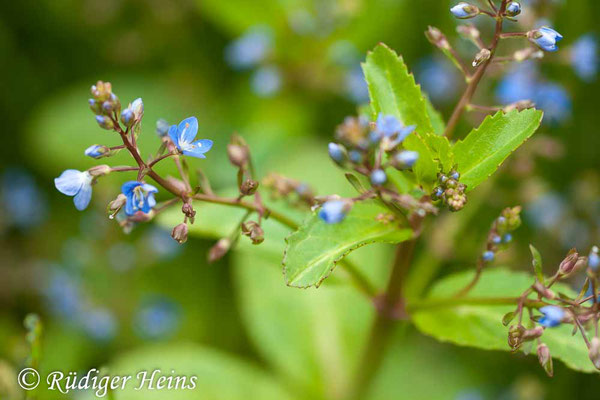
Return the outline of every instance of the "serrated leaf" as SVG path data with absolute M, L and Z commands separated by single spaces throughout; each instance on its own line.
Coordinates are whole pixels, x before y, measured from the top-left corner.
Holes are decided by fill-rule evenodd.
M 544 113 L 534 109 L 520 111 L 515 110 L 505 114 L 501 110 L 493 116 L 486 117 L 480 126 L 472 131 L 465 139 L 457 142 L 453 148 L 458 170 L 461 174 L 461 182 L 467 185 L 467 190 L 472 190 L 493 174 L 506 158 L 532 135 L 540 125 Z
M 534 267 L 534 272 L 537 278 L 540 283 L 544 284 L 543 268 L 541 255 L 537 249 L 532 245 L 530 243 L 530 250 L 533 258 L 532 263 L 533 269 Z
M 435 301 L 436 306 L 418 308 L 417 304 L 409 306 L 415 324 L 419 330 L 439 340 L 456 344 L 484 349 L 510 351 L 507 341 L 507 328 L 502 325 L 503 315 L 514 310 L 517 305 L 507 301 L 484 304 L 486 299 L 509 299 L 519 297 L 532 283 L 533 277 L 527 273 L 510 271 L 505 269 L 495 269 L 484 272 L 478 283 L 465 299 L 476 299 L 477 304 L 472 300 L 463 304 L 451 303 L 457 299 L 452 297 L 472 280 L 473 272 L 467 272 L 453 275 L 444 279 L 434 286 L 428 297 L 429 301 Z M 589 360 L 586 345 L 580 337 L 571 337 L 571 325 L 565 324 L 558 327 L 546 329 L 541 340 L 547 344 L 553 357 L 562 361 L 570 368 L 585 372 L 597 371 Z M 561 291 L 569 292 L 568 287 L 559 285 Z M 444 305 L 444 299 L 449 299 L 448 304 Z
M 447 137 L 429 133 L 424 135 L 423 136 L 424 141 L 430 149 L 433 154 L 433 158 L 439 161 L 441 165 L 442 170 L 447 173 L 454 167 L 455 163 L 454 153 L 453 152 L 452 147 Z
M 434 131 L 427 112 L 426 103 L 420 88 L 415 82 L 414 77 L 409 72 L 401 57 L 384 44 L 379 44 L 367 56 L 366 61 L 362 66 L 369 89 L 372 111 L 375 116 L 380 113 L 397 116 L 405 125 L 417 125 L 417 132 L 430 132 Z
M 341 259 L 354 250 L 362 246 L 376 242 L 397 243 L 410 239 L 413 232 L 408 228 L 401 226 L 395 221 L 390 222 L 382 221 L 378 216 L 390 214 L 390 211 L 374 201 L 363 201 L 355 204 L 350 212 L 342 222 L 337 224 L 328 224 L 321 220 L 315 212 L 299 229 L 287 238 L 287 246 L 283 262 L 285 279 L 289 286 L 304 288 L 312 286 L 318 287 L 330 274 Z

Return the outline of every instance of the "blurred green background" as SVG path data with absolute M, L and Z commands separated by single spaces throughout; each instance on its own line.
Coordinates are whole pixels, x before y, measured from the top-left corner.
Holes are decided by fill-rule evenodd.
M 199 136 L 216 142 L 207 159 L 191 161 L 194 167 L 204 168 L 216 189 L 227 189 L 235 183 L 235 170 L 227 164 L 225 146 L 234 131 L 248 140 L 260 174 L 276 171 L 312 185 L 319 194 L 351 193 L 340 172 L 327 158 L 326 144 L 339 123 L 368 100 L 359 67 L 367 51 L 382 41 L 401 54 L 446 119 L 463 87 L 455 71 L 429 44 L 423 34 L 429 24 L 442 28 L 468 61 L 476 50 L 458 37 L 445 0 L 172 0 L 24 0 L 0 5 L 0 119 L 2 123 L 0 225 L 0 399 L 23 398 L 15 379 L 29 353 L 22 322 L 26 313 L 39 313 L 44 324 L 42 370 L 84 371 L 99 366 L 132 373 L 141 369 L 160 367 L 199 375 L 199 390 L 169 394 L 169 399 L 338 399 L 344 396 L 373 317 L 372 306 L 342 280 L 313 291 L 285 287 L 280 269 L 282 242 L 273 239 L 264 249 L 245 246 L 214 265 L 206 264 L 206 253 L 215 240 L 235 227 L 235 212 L 222 209 L 216 222 L 210 209 L 199 212 L 196 224 L 202 235 L 179 247 L 170 237 L 168 223 L 138 226 L 127 236 L 105 216 L 105 205 L 117 195 L 123 176 L 111 176 L 95 186 L 91 207 L 81 213 L 53 187 L 53 178 L 68 168 L 86 169 L 94 164 L 82 151 L 91 144 L 117 145 L 117 139 L 97 126 L 87 104 L 90 86 L 98 80 L 110 81 L 123 104 L 142 96 L 146 108 L 140 144 L 145 156 L 158 148 L 154 125 L 159 117 L 174 123 L 194 114 L 200 122 Z M 530 76 L 544 84 L 560 84 L 560 93 L 546 96 L 546 114 L 557 117 L 512 157 L 493 180 L 473 193 L 466 211 L 442 217 L 426 231 L 410 278 L 417 297 L 432 279 L 471 267 L 493 219 L 505 206 L 524 205 L 525 223 L 500 261 L 515 268 L 529 268 L 528 243 L 536 244 L 551 271 L 573 245 L 584 251 L 600 241 L 598 80 L 593 75 L 582 78 L 572 66 L 572 45 L 583 35 L 596 34 L 600 3 L 593 0 L 543 1 L 524 1 L 521 30 L 546 19 L 565 36 L 560 52 L 545 58 Z M 554 379 L 547 378 L 534 357 L 461 348 L 435 342 L 408 327 L 399 333 L 369 396 L 373 399 L 515 399 L 596 398 L 600 384 L 597 376 L 574 373 L 556 361 Z M 390 248 L 377 246 L 354 255 L 364 271 L 382 286 L 388 271 Z M 482 104 L 494 104 L 502 99 L 502 77 L 510 68 L 494 68 L 476 96 Z M 38 389 L 38 399 L 94 398 L 91 393 L 78 392 L 62 396 Z M 165 394 L 114 392 L 115 399 L 164 398 Z M 483 117 L 474 113 L 465 118 L 458 132 L 461 137 Z M 124 153 L 113 164 L 129 163 Z

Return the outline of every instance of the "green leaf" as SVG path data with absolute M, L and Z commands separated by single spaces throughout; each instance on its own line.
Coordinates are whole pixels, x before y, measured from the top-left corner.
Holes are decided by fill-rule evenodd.
M 110 375 L 132 376 L 123 389 L 113 390 L 112 395 L 116 400 L 139 400 L 165 399 L 165 392 L 170 400 L 240 400 L 244 399 L 267 400 L 289 400 L 296 397 L 292 395 L 268 373 L 255 364 L 240 360 L 221 352 L 193 344 L 170 344 L 143 347 L 123 355 L 113 362 L 109 368 Z M 161 376 L 171 376 L 171 370 L 178 376 L 197 377 L 195 389 L 162 390 L 148 389 L 147 381 L 140 391 L 135 389 L 140 385 L 142 377 L 138 378 L 137 374 L 141 371 L 147 371 L 149 376 L 157 369 L 161 370 Z M 158 379 L 156 375 L 154 386 Z
M 479 127 L 475 129 L 463 140 L 457 142 L 454 146 L 454 153 L 458 169 L 461 174 L 461 182 L 467 185 L 467 190 L 472 190 L 493 174 L 506 158 L 529 138 L 537 129 L 542 121 L 543 112 L 533 109 L 520 111 L 515 110 L 505 114 L 501 110 L 493 116 L 487 116 Z
M 439 282 L 431 291 L 428 298 L 432 302 L 428 308 L 425 304 L 420 308 L 415 304 L 408 306 L 415 310 L 412 314 L 415 325 L 424 333 L 446 342 L 489 350 L 510 350 L 507 341 L 508 328 L 502 325 L 503 317 L 516 308 L 516 304 L 502 303 L 481 305 L 474 302 L 459 304 L 453 295 L 469 283 L 473 277 L 473 272 L 465 272 L 448 277 Z M 504 269 L 495 269 L 484 272 L 479 282 L 466 298 L 480 302 L 487 298 L 517 298 L 532 284 L 533 276 L 522 272 L 514 272 Z M 556 328 L 546 329 L 541 340 L 549 346 L 552 356 L 562 361 L 569 367 L 578 371 L 589 372 L 596 371 L 588 357 L 586 345 L 580 337 L 571 337 L 572 325 L 564 324 Z M 561 291 L 569 289 L 561 286 Z M 449 304 L 444 304 L 446 298 Z
M 446 125 L 441 113 L 436 110 L 431 102 L 428 97 L 425 96 L 425 100 L 426 110 L 434 130 L 434 133 L 438 135 L 443 135 L 446 127 Z
M 367 190 L 362 184 L 360 181 L 354 174 L 350 173 L 346 173 L 345 176 L 349 183 L 361 194 L 367 192 Z
M 530 250 L 533 258 L 532 263 L 536 277 L 540 283 L 544 284 L 543 267 L 541 254 L 539 252 L 534 246 L 530 244 Z
M 362 66 L 369 89 L 372 112 L 374 116 L 380 113 L 397 116 L 405 125 L 417 125 L 417 132 L 435 132 L 429 118 L 425 101 L 420 88 L 415 82 L 414 77 L 409 72 L 401 57 L 384 44 L 379 44 L 374 50 L 368 53 L 366 61 Z
M 426 144 L 430 149 L 433 154 L 434 159 L 438 160 L 441 165 L 442 170 L 447 173 L 454 167 L 455 163 L 454 153 L 453 152 L 452 147 L 447 137 L 429 133 L 422 136 Z
M 376 242 L 397 243 L 410 239 L 413 232 L 408 228 L 400 226 L 395 222 L 383 222 L 377 218 L 382 214 L 390 214 L 389 210 L 374 201 L 363 201 L 355 204 L 350 212 L 342 222 L 337 224 L 328 224 L 321 220 L 315 212 L 302 226 L 287 239 L 287 246 L 283 262 L 286 281 L 289 286 L 305 288 L 312 286 L 318 287 L 324 279 L 329 276 L 339 261 L 352 251 L 362 246 Z

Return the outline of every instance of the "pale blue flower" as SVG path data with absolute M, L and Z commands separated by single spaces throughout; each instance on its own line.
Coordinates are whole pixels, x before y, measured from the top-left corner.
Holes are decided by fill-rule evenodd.
M 539 310 L 544 316 L 539 319 L 538 322 L 541 325 L 548 328 L 559 326 L 565 316 L 565 312 L 562 308 L 555 306 L 545 306 L 539 309 Z
M 573 45 L 571 50 L 570 57 L 571 64 L 579 77 L 586 81 L 592 81 L 597 74 L 600 61 L 598 55 L 598 42 L 596 38 L 593 34 L 587 34 L 578 39 Z
M 272 40 L 272 34 L 270 28 L 263 26 L 255 26 L 246 32 L 245 34 L 228 45 L 225 51 L 225 59 L 231 67 L 238 69 L 246 69 L 254 66 L 260 63 L 267 57 L 271 50 L 273 45 Z
M 387 176 L 385 172 L 381 169 L 377 169 L 371 173 L 370 178 L 372 184 L 377 186 L 385 184 L 387 180 Z
M 341 222 L 345 217 L 348 211 L 348 206 L 346 202 L 342 200 L 331 200 L 324 203 L 321 208 L 318 215 L 324 221 L 329 224 L 335 224 Z
M 265 66 L 257 69 L 253 74 L 251 78 L 251 86 L 253 93 L 261 97 L 270 97 L 276 94 L 280 90 L 282 82 L 281 73 L 277 67 L 273 66 Z
M 457 18 L 461 19 L 465 19 L 472 18 L 479 14 L 479 9 L 475 6 L 465 2 L 461 2 L 450 9 L 451 13 Z
M 207 158 L 204 154 L 212 148 L 213 141 L 208 139 L 203 139 L 194 141 L 198 130 L 198 122 L 196 117 L 191 117 L 184 120 L 178 125 L 173 125 L 169 128 L 168 135 L 179 150 L 185 155 L 200 158 Z
M 122 184 L 122 193 L 126 196 L 125 215 L 131 216 L 140 211 L 144 213 L 149 213 L 152 208 L 156 205 L 156 201 L 153 195 L 158 192 L 157 188 L 151 185 L 136 181 L 130 181 Z
M 90 173 L 86 171 L 81 172 L 81 171 L 70 169 L 64 171 L 59 177 L 54 179 L 55 186 L 60 192 L 68 196 L 72 196 L 76 208 L 80 211 L 86 209 L 90 202 L 92 194 L 92 183 L 93 179 Z
M 169 299 L 163 298 L 153 298 L 144 301 L 137 313 L 134 320 L 134 328 L 142 338 L 155 339 L 162 339 L 170 336 L 178 329 L 180 322 L 180 311 L 178 305 Z
M 557 43 L 563 39 L 562 35 L 553 29 L 545 26 L 530 32 L 529 36 L 530 40 L 543 50 L 549 52 L 554 52 L 558 50 Z

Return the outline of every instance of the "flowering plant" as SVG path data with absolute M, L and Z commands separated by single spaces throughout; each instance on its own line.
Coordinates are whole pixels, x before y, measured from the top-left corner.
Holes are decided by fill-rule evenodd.
M 197 138 L 199 123 L 193 116 L 173 126 L 160 119 L 156 131 L 161 144 L 155 154 L 145 159 L 136 141 L 141 132 L 144 106 L 140 98 L 123 108 L 110 83 L 100 81 L 91 88 L 90 106 L 100 127 L 113 133 L 121 140 L 116 146 L 92 145 L 84 153 L 95 159 L 107 158 L 123 150 L 130 154 L 134 165 L 119 166 L 99 165 L 86 171 L 66 170 L 55 181 L 56 189 L 73 198 L 76 208 L 83 211 L 90 203 L 93 185 L 102 177 L 114 173 L 137 173 L 136 179 L 123 183 L 121 191 L 108 206 L 108 213 L 128 232 L 138 223 L 151 221 L 166 211 L 180 221 L 172 227 L 172 238 L 183 244 L 193 228 L 206 222 L 196 214 L 209 203 L 245 210 L 232 233 L 220 239 L 209 251 L 210 262 L 223 258 L 245 235 L 254 246 L 282 238 L 270 222 L 275 221 L 286 229 L 286 247 L 282 262 L 286 285 L 300 288 L 319 287 L 339 265 L 353 285 L 372 302 L 378 313 L 351 393 L 361 399 L 377 369 L 396 320 L 411 321 L 419 330 L 443 341 L 483 348 L 530 352 L 530 346 L 536 344 L 539 361 L 549 375 L 554 374 L 551 354 L 573 368 L 586 371 L 600 367 L 598 276 L 598 248 L 593 248 L 587 258 L 572 250 L 549 279 L 543 275 L 541 254 L 532 246 L 534 276 L 491 267 L 498 253 L 511 245 L 514 231 L 520 226 L 520 206 L 507 208 L 492 222 L 484 250 L 477 259 L 475 270 L 454 275 L 437 282 L 427 297 L 410 293 L 407 281 L 419 240 L 430 221 L 447 211 L 458 212 L 468 207 L 469 193 L 482 185 L 517 148 L 536 132 L 544 116 L 527 98 L 500 106 L 477 105 L 472 99 L 491 65 L 542 58 L 544 52 L 556 52 L 562 35 L 547 26 L 524 32 L 504 32 L 505 25 L 521 15 L 521 4 L 516 1 L 488 1 L 479 7 L 462 1 L 449 10 L 459 19 L 491 18 L 496 25 L 490 42 L 485 44 L 478 29 L 472 25 L 460 26 L 459 33 L 477 47 L 471 62 L 466 64 L 441 30 L 429 26 L 426 38 L 457 66 L 467 86 L 446 124 L 422 92 L 401 57 L 383 43 L 368 54 L 362 67 L 369 88 L 370 107 L 340 124 L 328 149 L 329 155 L 356 191 L 355 197 L 344 198 L 334 194 L 319 196 L 306 184 L 274 173 L 260 179 L 253 164 L 250 148 L 240 136 L 234 135 L 226 150 L 230 162 L 237 171 L 236 195 L 226 197 L 216 193 L 200 168 L 193 177 L 189 163 L 203 163 L 190 158 L 210 159 L 213 141 Z M 397 246 L 385 292 L 380 293 L 369 277 L 348 257 L 355 249 L 376 243 L 391 243 Z M 487 117 L 467 134 L 460 134 L 460 123 L 465 112 L 483 112 Z M 580 270 L 586 270 L 585 287 L 577 294 L 560 282 Z M 498 56 L 498 45 L 505 39 L 522 39 L 525 46 L 509 55 Z M 168 158 L 176 164 L 179 177 L 161 176 L 154 167 Z M 570 338 L 572 328 L 580 332 L 583 344 Z

